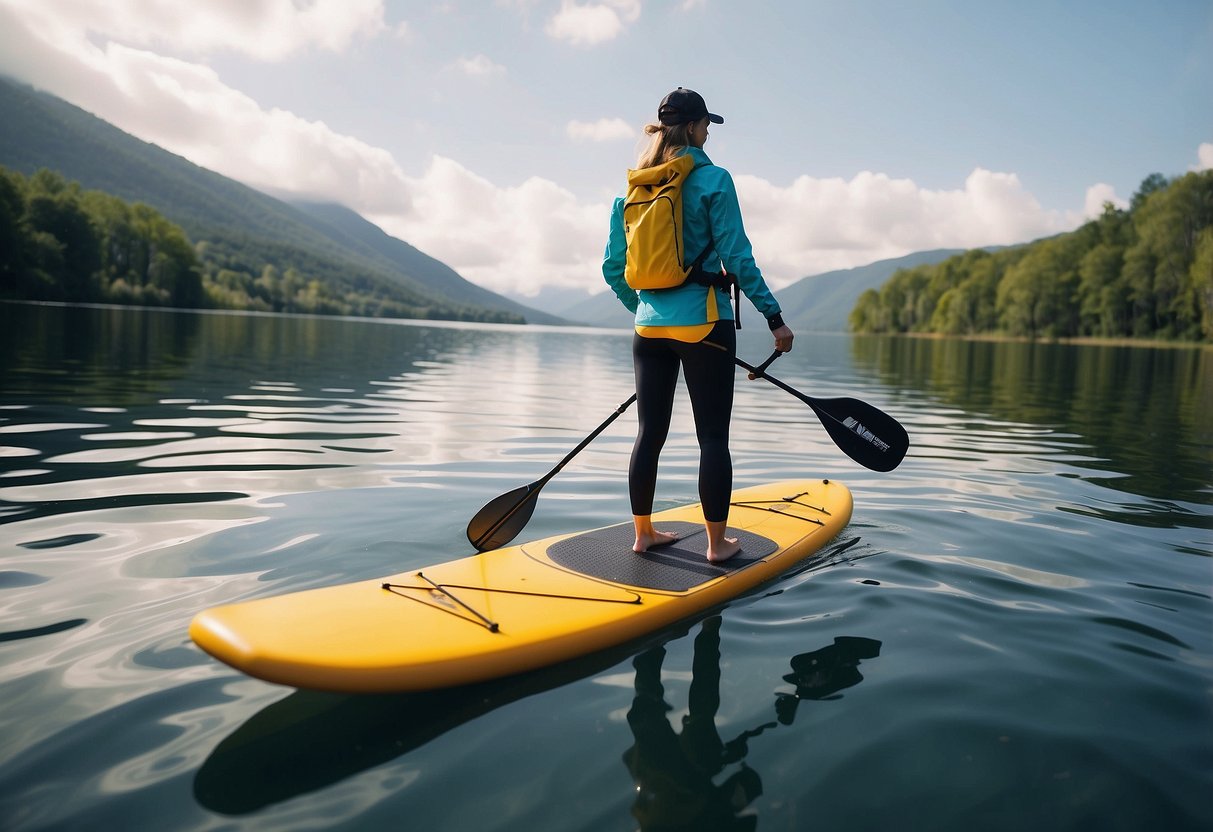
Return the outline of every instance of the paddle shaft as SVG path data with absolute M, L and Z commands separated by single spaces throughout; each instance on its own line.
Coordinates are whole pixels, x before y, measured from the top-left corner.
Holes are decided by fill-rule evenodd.
M 637 394 L 633 393 L 626 401 L 619 405 L 613 413 L 605 420 L 568 454 L 543 478 L 536 485 L 540 487 L 556 474 L 582 450 L 588 445 L 602 432 L 631 406 L 637 399 Z
M 484 531 L 475 535 L 470 531 L 483 517 L 488 511 L 500 510 L 500 506 L 493 507 L 504 499 L 509 499 L 510 492 L 490 502 L 473 519 L 469 524 L 469 540 L 478 551 L 486 551 L 483 547 L 500 529 L 525 507 L 531 506 L 520 525 L 525 525 L 540 490 L 580 452 L 636 401 L 637 397 L 634 393 L 585 438 L 542 478 L 516 491 L 522 491 L 516 502 L 506 508 L 500 517 L 490 523 Z

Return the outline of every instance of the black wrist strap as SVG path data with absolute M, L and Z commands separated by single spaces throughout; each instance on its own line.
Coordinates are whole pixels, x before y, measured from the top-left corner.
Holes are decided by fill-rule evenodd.
M 770 330 L 773 331 L 785 325 L 781 313 L 778 312 L 767 318 L 767 322 Z

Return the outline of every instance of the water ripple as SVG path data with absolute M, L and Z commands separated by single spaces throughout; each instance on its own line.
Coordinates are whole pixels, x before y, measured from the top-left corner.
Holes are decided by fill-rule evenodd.
M 632 393 L 627 337 L 592 332 L 101 310 L 24 310 L 0 330 L 8 348 L 0 413 L 0 461 L 0 654 L 0 814 L 12 829 L 161 827 L 167 829 L 358 827 L 468 828 L 545 830 L 632 828 L 644 734 L 636 732 L 637 702 L 652 694 L 677 746 L 693 744 L 688 725 L 710 726 L 732 756 L 713 782 L 762 783 L 747 809 L 764 829 L 883 827 L 1209 828 L 1213 662 L 1208 421 L 1192 416 L 1209 387 L 1198 356 L 1150 350 L 1118 356 L 1113 376 L 1090 382 L 1086 363 L 1016 345 L 899 344 L 807 335 L 776 367 L 780 378 L 812 395 L 862 397 L 906 423 L 913 449 L 895 473 L 868 472 L 841 455 L 808 407 L 766 384 L 738 380 L 732 439 L 736 485 L 818 475 L 847 482 L 857 499 L 852 524 L 817 557 L 746 598 L 638 644 L 532 675 L 429 696 L 323 698 L 261 684 L 207 658 L 185 636 L 191 615 L 210 606 L 398 572 L 470 553 L 463 531 L 474 510 L 507 489 L 539 478 Z M 548 484 L 525 536 L 534 538 L 627 520 L 626 468 L 636 423 L 628 412 Z M 659 478 L 659 507 L 697 500 L 698 453 L 689 406 L 680 392 Z M 120 368 L 109 350 L 61 354 L 70 321 L 101 344 L 124 344 Z M 676 777 L 676 764 L 644 758 L 658 775 Z M 1116 420 L 1122 402 L 1134 402 L 1135 418 Z
M 0 642 L 13 641 L 35 638 L 46 635 L 50 635 L 73 629 L 87 623 L 87 619 L 72 619 L 38 627 L 23 630 L 4 632 L 0 630 Z

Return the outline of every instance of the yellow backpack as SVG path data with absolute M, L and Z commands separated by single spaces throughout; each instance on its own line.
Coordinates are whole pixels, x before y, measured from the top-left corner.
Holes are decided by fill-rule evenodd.
M 630 288 L 641 290 L 666 289 L 682 285 L 700 264 L 707 250 L 691 265 L 684 261 L 682 187 L 693 169 L 695 161 L 690 154 L 684 154 L 660 165 L 628 172 L 628 189 L 624 200 L 623 215 L 626 249 L 625 279 Z

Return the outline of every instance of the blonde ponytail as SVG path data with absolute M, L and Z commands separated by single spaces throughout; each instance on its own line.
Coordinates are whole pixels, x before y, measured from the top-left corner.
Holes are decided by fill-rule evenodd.
M 636 168 L 641 169 L 663 164 L 676 157 L 689 143 L 689 133 L 692 122 L 670 126 L 659 123 L 648 123 L 644 128 L 644 133 L 650 136 L 648 145 L 639 155 Z

